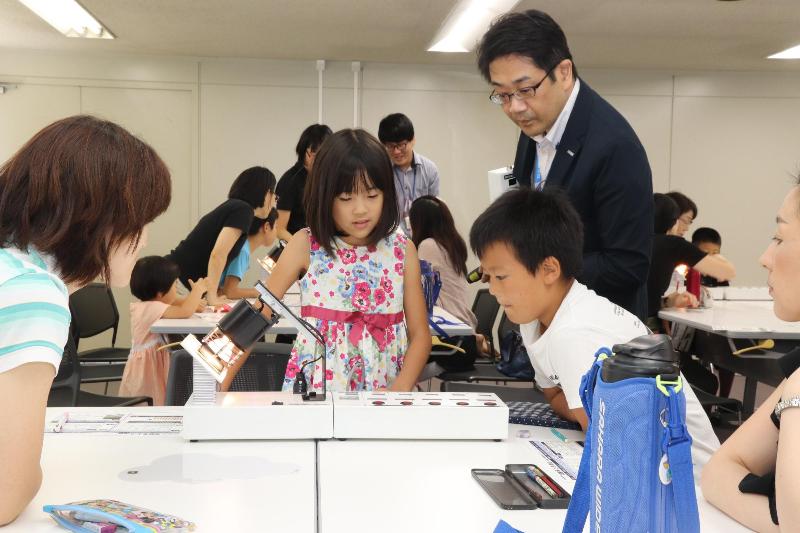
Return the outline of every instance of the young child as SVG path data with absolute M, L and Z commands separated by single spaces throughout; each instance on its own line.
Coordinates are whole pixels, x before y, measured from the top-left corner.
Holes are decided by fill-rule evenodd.
M 278 215 L 277 209 L 273 208 L 265 219 L 254 217 L 248 235 L 247 241 L 243 244 L 242 249 L 237 257 L 233 259 L 222 274 L 219 285 L 221 295 L 230 299 L 257 298 L 260 294 L 253 288 L 241 288 L 240 284 L 249 267 L 251 253 L 256 251 L 261 246 L 267 247 L 272 246 L 278 236 L 275 226 Z
M 535 371 L 535 379 L 553 408 L 560 416 L 579 423 L 585 431 L 588 421 L 579 397 L 580 380 L 593 363 L 596 351 L 602 347 L 609 347 L 649 333 L 647 328 L 636 316 L 590 290 L 576 279 L 582 268 L 583 233 L 580 217 L 563 193 L 546 191 L 539 192 L 527 188 L 508 192 L 495 201 L 473 224 L 469 243 L 479 259 L 491 293 L 496 296 L 510 320 L 521 325 L 521 335 Z M 692 450 L 697 474 L 719 444 L 708 419 L 691 388 L 686 387 L 687 425 L 693 439 Z
M 157 349 L 166 343 L 161 336 L 150 332 L 151 325 L 160 318 L 189 318 L 196 310 L 201 310 L 206 304 L 201 298 L 206 289 L 205 279 L 200 279 L 194 282 L 190 281 L 191 293 L 185 298 L 177 298 L 177 287 L 179 272 L 177 264 L 162 256 L 148 256 L 137 260 L 131 275 L 130 284 L 132 294 L 141 301 L 130 303 L 132 342 L 132 348 L 125 367 L 119 391 L 120 396 L 150 396 L 154 405 L 164 405 L 170 355 L 169 351 Z
M 721 252 L 721 235 L 715 229 L 708 227 L 701 227 L 694 231 L 692 235 L 692 243 L 708 255 L 719 255 Z M 720 281 L 712 276 L 703 275 L 701 278 L 701 285 L 709 287 L 716 287 L 729 286 L 729 281 Z
M 721 235 L 715 229 L 708 227 L 700 227 L 692 233 L 692 244 L 707 254 L 712 256 L 721 254 Z M 717 366 L 719 389 L 717 393 L 720 397 L 729 397 L 735 373 L 729 370 Z M 727 349 L 726 339 L 718 336 L 695 330 L 695 342 L 701 343 L 706 341 L 706 346 L 723 351 Z M 727 281 L 721 281 L 711 275 L 701 275 L 701 285 L 708 287 L 726 287 L 731 284 Z
M 306 218 L 309 228 L 296 233 L 286 247 L 266 285 L 279 299 L 300 276 L 302 316 L 321 331 L 326 340 L 325 346 L 316 346 L 307 336 L 299 335 L 293 346 L 284 381 L 284 390 L 292 390 L 295 378 L 302 365 L 325 354 L 327 368 L 326 379 L 328 391 L 389 389 L 399 391 L 411 391 L 430 353 L 431 341 L 421 283 L 421 273 L 415 247 L 398 228 L 398 214 L 391 163 L 385 149 L 378 140 L 363 130 L 346 129 L 333 134 L 322 145 L 317 153 L 305 191 Z M 321 389 L 321 362 L 305 367 L 310 390 Z

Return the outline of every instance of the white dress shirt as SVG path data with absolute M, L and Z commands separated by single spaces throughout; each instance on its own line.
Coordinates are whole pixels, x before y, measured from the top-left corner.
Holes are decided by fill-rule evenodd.
M 556 150 L 564 132 L 575 103 L 578 93 L 580 85 L 580 80 L 576 78 L 574 86 L 568 99 L 564 107 L 550 130 L 544 135 L 538 135 L 532 138 L 536 143 L 537 155 L 533 170 L 531 185 L 535 184 L 535 175 L 537 164 L 538 166 L 541 178 L 540 188 L 543 187 L 556 154 Z

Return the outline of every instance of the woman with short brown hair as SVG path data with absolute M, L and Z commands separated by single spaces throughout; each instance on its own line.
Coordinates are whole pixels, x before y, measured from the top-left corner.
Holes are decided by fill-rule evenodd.
M 74 116 L 57 121 L 40 131 L 0 168 L 0 323 L 0 428 L 0 526 L 13 521 L 36 494 L 41 483 L 40 459 L 48 391 L 61 360 L 70 325 L 68 296 L 100 276 L 110 286 L 126 286 L 139 251 L 147 242 L 146 225 L 167 209 L 171 196 L 171 181 L 167 167 L 151 147 L 116 124 L 90 116 Z

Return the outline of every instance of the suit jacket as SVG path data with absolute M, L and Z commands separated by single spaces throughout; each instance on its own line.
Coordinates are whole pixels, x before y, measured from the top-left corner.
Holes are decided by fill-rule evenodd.
M 647 313 L 646 285 L 652 245 L 653 225 L 652 175 L 644 148 L 628 122 L 608 103 L 581 80 L 580 89 L 545 183 L 547 189 L 557 188 L 564 189 L 581 217 L 584 227 L 584 254 L 583 271 L 579 280 L 597 293 L 644 319 Z M 522 132 L 518 143 L 513 173 L 521 185 L 530 187 L 536 154 L 536 142 Z

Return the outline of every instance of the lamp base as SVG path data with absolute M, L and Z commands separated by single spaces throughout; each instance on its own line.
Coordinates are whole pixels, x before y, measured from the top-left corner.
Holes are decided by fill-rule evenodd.
M 331 400 L 309 402 L 290 392 L 217 392 L 213 402 L 208 402 L 203 398 L 190 397 L 184 409 L 182 437 L 187 440 L 279 440 L 329 438 L 333 437 L 333 406 Z

